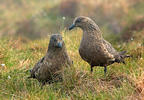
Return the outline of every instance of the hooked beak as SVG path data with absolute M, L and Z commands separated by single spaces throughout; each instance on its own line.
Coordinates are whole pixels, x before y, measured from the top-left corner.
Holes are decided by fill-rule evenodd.
M 72 24 L 69 28 L 69 30 L 72 30 L 75 26 L 75 24 Z
M 62 48 L 62 42 L 58 42 L 56 46 L 56 47 L 61 48 Z

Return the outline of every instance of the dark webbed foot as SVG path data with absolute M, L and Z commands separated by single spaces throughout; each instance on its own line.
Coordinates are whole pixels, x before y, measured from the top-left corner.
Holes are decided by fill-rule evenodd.
M 104 69 L 104 74 L 106 77 L 107 70 L 107 66 L 105 66 Z

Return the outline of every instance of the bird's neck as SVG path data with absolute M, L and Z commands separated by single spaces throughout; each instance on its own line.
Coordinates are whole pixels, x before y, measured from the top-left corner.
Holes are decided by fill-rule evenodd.
M 50 52 L 54 54 L 55 53 L 60 53 L 64 51 L 64 47 L 62 48 L 49 47 L 47 51 L 48 52 Z
M 87 24 L 80 28 L 82 29 L 84 34 L 83 35 L 83 36 L 87 36 L 88 35 L 92 37 L 95 37 L 97 39 L 101 39 L 102 37 L 101 31 L 100 30 L 97 24 L 93 24 L 89 23 L 90 24 Z
M 96 30 L 83 30 L 83 37 L 86 38 L 84 39 L 89 38 L 93 40 L 101 40 L 103 38 L 101 32 Z

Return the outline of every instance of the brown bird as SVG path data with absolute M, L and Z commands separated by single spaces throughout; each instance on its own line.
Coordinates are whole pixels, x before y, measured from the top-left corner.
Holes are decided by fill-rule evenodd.
M 114 49 L 110 43 L 103 38 L 102 33 L 99 28 L 97 24 L 91 19 L 89 17 L 79 16 L 81 17 L 76 17 L 72 24 L 69 28 L 69 30 L 74 29 L 72 28 L 78 27 L 82 29 L 83 31 L 83 36 L 80 45 L 79 49 L 79 53 L 82 59 L 89 63 L 91 66 L 91 72 L 93 72 L 93 67 L 96 66 L 103 66 L 104 68 L 104 72 L 106 76 L 107 69 L 107 66 L 113 64 L 114 62 L 121 63 L 121 62 L 124 63 L 124 58 L 130 57 L 129 55 L 125 55 L 126 51 L 118 52 Z
M 41 81 L 43 86 L 47 81 L 49 83 L 56 82 L 60 80 L 62 80 L 62 68 L 64 67 L 71 66 L 72 64 L 72 62 L 69 57 L 66 50 L 64 42 L 62 39 L 62 36 L 59 34 L 55 34 L 50 37 L 50 40 L 48 48 L 46 55 L 35 64 L 34 68 L 30 71 L 31 75 L 29 78 L 36 78 L 40 83 Z

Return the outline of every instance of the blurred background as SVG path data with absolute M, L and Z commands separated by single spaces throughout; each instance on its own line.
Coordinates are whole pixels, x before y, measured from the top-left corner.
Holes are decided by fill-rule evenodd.
M 87 0 L 34 0 L 0 0 L 0 37 L 9 36 L 13 36 L 25 38 L 31 40 L 38 39 L 46 36 L 50 34 L 60 32 L 67 28 L 72 22 L 72 21 L 76 16 L 80 16 L 81 15 L 91 17 L 100 27 L 102 31 L 106 34 L 116 34 L 114 35 L 120 34 L 123 40 L 127 40 L 132 38 L 132 32 L 130 31 L 136 31 L 141 30 L 144 26 L 144 0 Z

